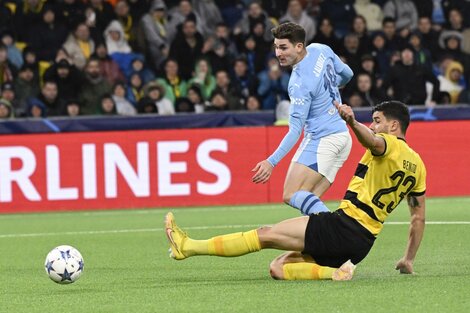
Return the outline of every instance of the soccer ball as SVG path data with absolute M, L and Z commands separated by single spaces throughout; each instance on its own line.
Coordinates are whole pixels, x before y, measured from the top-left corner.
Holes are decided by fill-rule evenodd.
M 75 282 L 81 275 L 83 271 L 84 265 L 84 261 L 82 256 L 78 250 L 71 246 L 67 245 L 61 245 L 51 250 L 48 254 L 45 261 L 45 270 L 48 275 L 50 279 L 57 283 L 62 284 L 69 284 Z

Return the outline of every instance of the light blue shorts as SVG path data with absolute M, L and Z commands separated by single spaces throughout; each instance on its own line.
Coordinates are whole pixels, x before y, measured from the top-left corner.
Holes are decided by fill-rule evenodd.
M 292 160 L 294 162 L 303 164 L 327 178 L 330 183 L 333 183 L 337 173 L 348 157 L 350 153 L 352 145 L 352 140 L 349 132 L 342 132 L 340 133 L 333 134 L 317 139 L 313 138 L 312 133 L 307 133 L 301 143 Z

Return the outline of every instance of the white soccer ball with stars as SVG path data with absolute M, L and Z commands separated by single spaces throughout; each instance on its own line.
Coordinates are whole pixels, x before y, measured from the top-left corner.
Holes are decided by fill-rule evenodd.
M 45 270 L 48 275 L 50 279 L 57 283 L 62 284 L 69 284 L 75 282 L 81 275 L 83 271 L 84 266 L 84 262 L 83 258 L 81 254 L 78 250 L 71 246 L 67 245 L 61 245 L 51 250 L 48 254 L 45 261 Z

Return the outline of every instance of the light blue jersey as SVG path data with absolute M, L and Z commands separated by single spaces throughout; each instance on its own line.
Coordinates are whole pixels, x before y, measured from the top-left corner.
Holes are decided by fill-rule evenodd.
M 296 143 L 301 134 L 302 129 L 314 139 L 318 139 L 328 135 L 348 131 L 345 121 L 339 115 L 333 103 L 334 99 L 341 104 L 341 99 L 338 87 L 343 86 L 352 78 L 353 73 L 349 66 L 342 62 L 338 56 L 326 45 L 316 43 L 312 43 L 306 48 L 307 52 L 306 56 L 298 63 L 294 65 L 289 82 L 288 91 L 291 103 L 290 109 L 289 130 L 277 149 L 267 160 L 274 166 L 289 152 Z

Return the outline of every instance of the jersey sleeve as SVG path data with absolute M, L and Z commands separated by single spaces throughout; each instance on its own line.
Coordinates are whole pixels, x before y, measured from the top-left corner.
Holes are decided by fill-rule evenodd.
M 291 82 L 289 89 L 289 93 L 291 105 L 290 107 L 289 130 L 274 153 L 267 159 L 272 166 L 276 166 L 294 146 L 298 140 L 301 134 L 303 126 L 304 126 L 310 109 L 311 95 L 306 86 L 300 83 Z
M 424 164 L 420 158 L 419 161 L 418 165 L 417 176 L 416 184 L 409 194 L 411 196 L 420 196 L 425 194 L 426 188 L 426 179 L 427 173 L 426 168 Z
M 345 85 L 350 81 L 354 74 L 353 73 L 352 69 L 346 64 L 335 54 L 334 55 L 334 67 L 338 77 L 338 87 L 341 87 Z
M 373 154 L 374 157 L 384 157 L 390 154 L 392 150 L 398 149 L 398 145 L 399 145 L 396 137 L 394 136 L 389 135 L 381 133 L 375 135 L 382 137 L 385 141 L 385 150 L 383 154 L 379 155 L 377 155 Z

